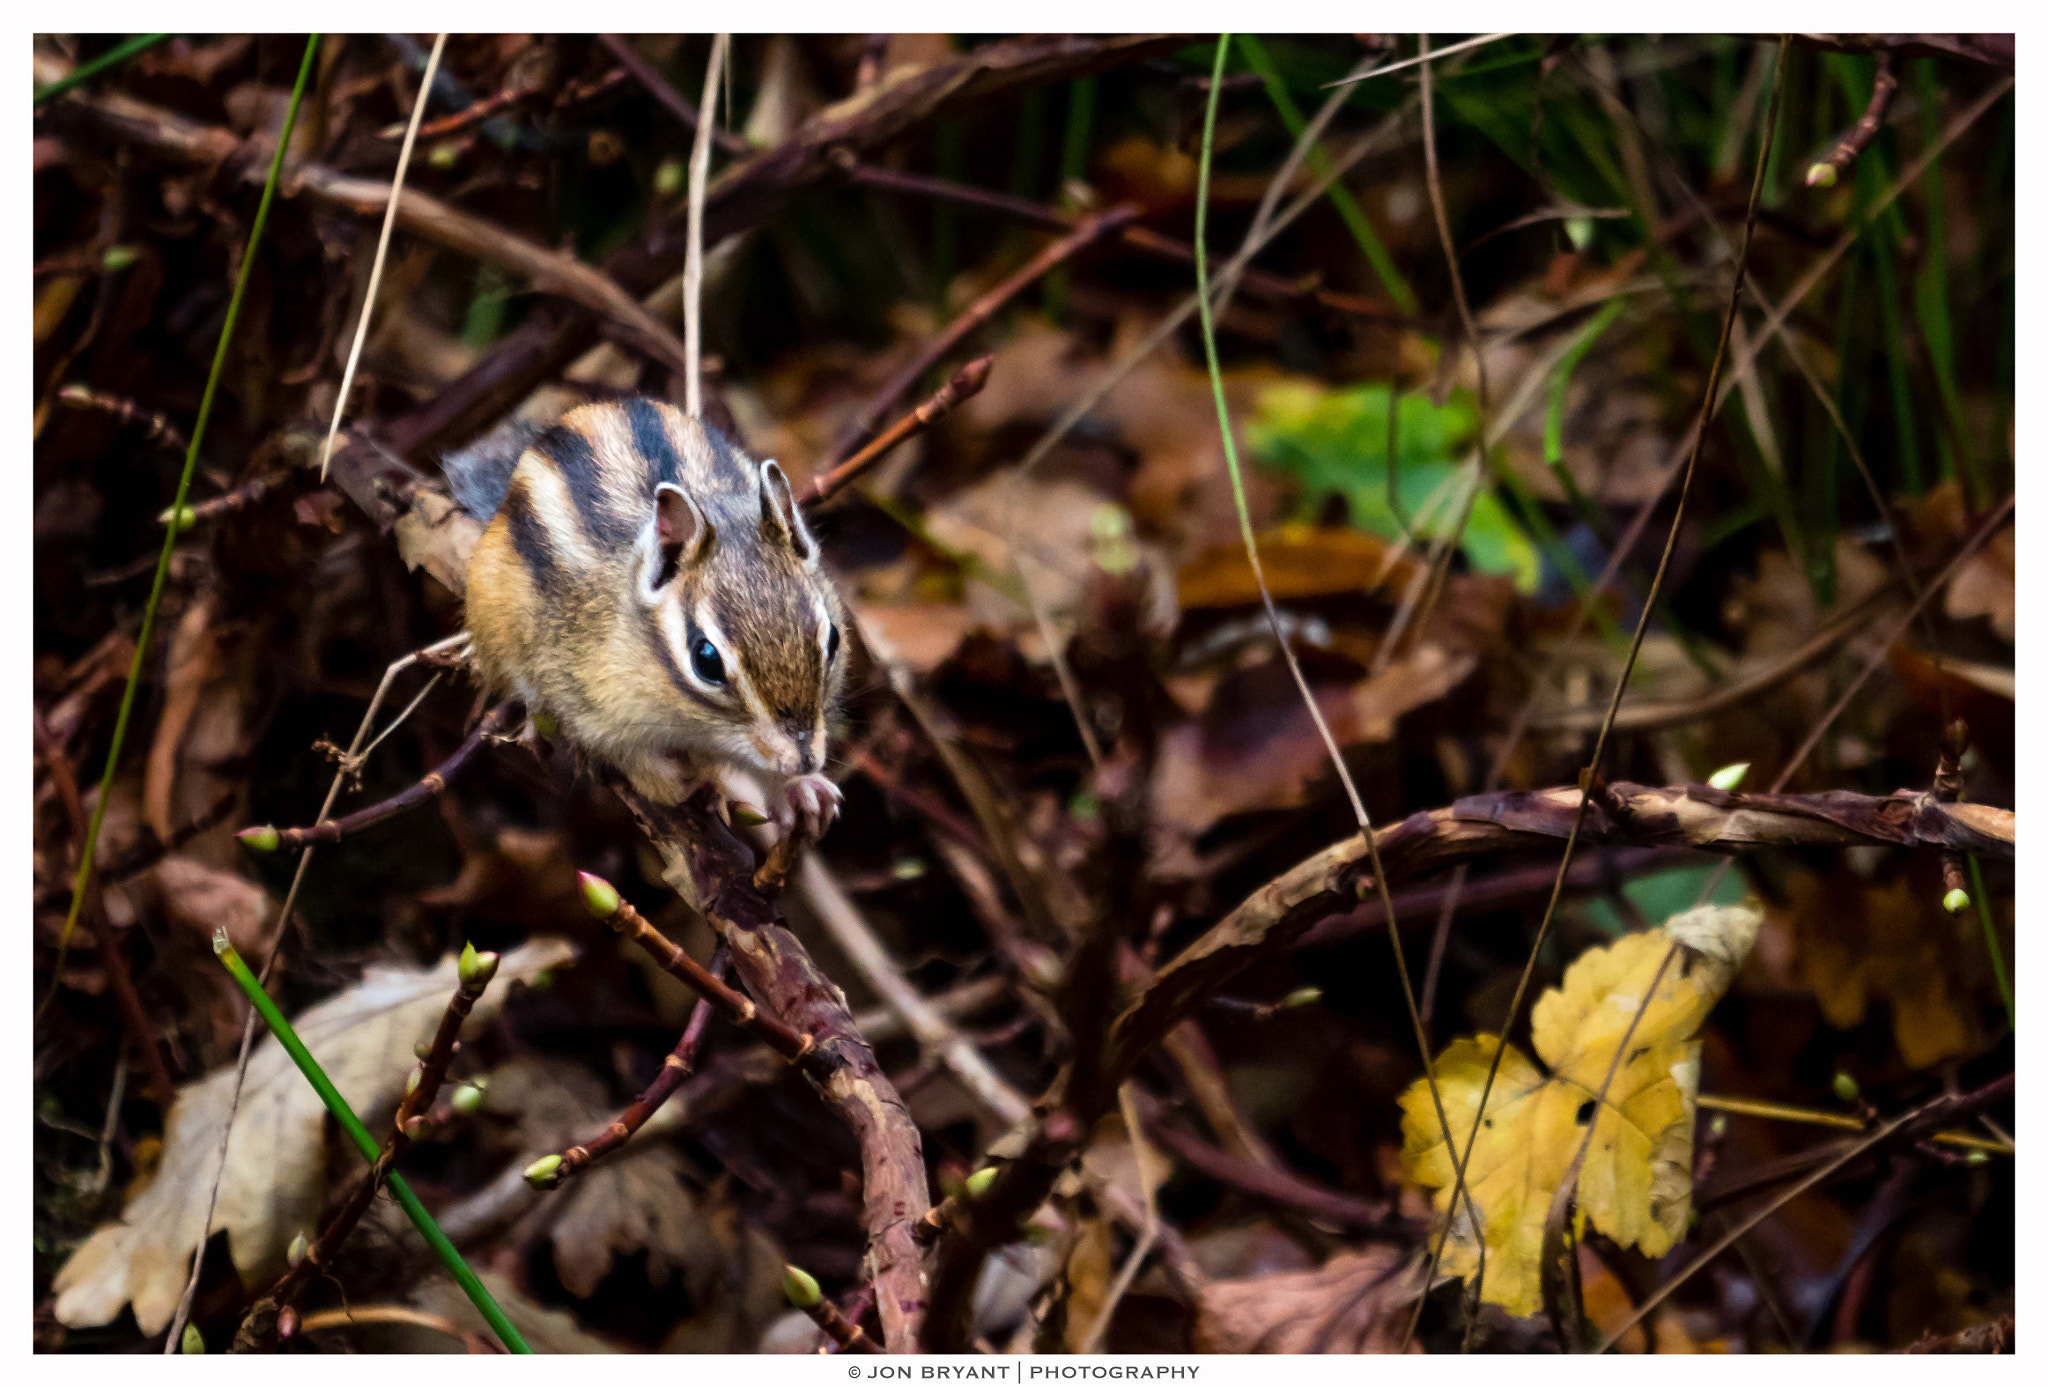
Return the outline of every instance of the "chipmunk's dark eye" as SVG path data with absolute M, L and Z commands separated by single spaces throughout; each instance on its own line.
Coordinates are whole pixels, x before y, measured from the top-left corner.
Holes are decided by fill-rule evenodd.
M 826 652 L 826 661 L 828 665 L 835 660 L 840 647 L 840 629 L 834 624 L 829 626 L 829 631 Z
M 707 684 L 722 685 L 726 682 L 726 671 L 720 654 L 709 638 L 699 637 L 692 648 L 691 655 L 695 673 Z

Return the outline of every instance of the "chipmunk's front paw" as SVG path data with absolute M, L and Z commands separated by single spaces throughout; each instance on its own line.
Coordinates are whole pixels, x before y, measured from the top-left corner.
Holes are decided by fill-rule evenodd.
M 777 823 L 788 832 L 801 827 L 812 841 L 820 839 L 837 817 L 842 797 L 838 787 L 822 774 L 811 774 L 788 780 L 783 787 L 776 815 Z

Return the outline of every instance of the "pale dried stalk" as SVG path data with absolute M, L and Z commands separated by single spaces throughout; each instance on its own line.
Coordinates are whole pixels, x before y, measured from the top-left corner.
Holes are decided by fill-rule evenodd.
M 437 35 L 428 57 L 402 143 L 365 296 L 321 455 L 321 478 L 324 483 L 337 434 L 368 331 L 398 213 L 401 194 L 420 125 L 431 92 L 448 36 L 445 32 Z

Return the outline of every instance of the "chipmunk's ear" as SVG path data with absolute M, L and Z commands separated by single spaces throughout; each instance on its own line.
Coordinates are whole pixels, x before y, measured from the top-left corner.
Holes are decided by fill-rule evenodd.
M 697 506 L 681 488 L 672 483 L 661 483 L 656 490 L 654 500 L 653 529 L 654 549 L 647 584 L 650 595 L 669 584 L 683 565 L 695 562 L 708 548 L 713 535 L 711 527 Z
M 816 558 L 818 550 L 804 523 L 789 481 L 777 462 L 771 459 L 760 464 L 763 539 L 786 539 L 800 562 L 809 563 Z

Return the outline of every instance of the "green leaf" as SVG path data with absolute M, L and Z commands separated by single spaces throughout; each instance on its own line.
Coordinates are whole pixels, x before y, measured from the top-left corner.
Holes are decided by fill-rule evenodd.
M 1287 383 L 1267 388 L 1245 435 L 1264 465 L 1294 478 L 1302 485 L 1301 510 L 1312 514 L 1331 492 L 1345 497 L 1353 525 L 1387 539 L 1399 539 L 1407 527 L 1426 538 L 1446 534 L 1457 522 L 1463 473 L 1461 455 L 1475 438 L 1476 410 L 1464 392 L 1457 392 L 1440 408 L 1421 393 L 1402 394 L 1396 407 L 1390 385 L 1368 385 L 1325 391 L 1308 384 Z M 1537 548 L 1484 482 L 1473 503 L 1460 546 L 1477 572 L 1511 575 L 1520 591 L 1533 592 L 1541 578 Z M 1386 471 L 1389 409 L 1397 407 L 1395 496 L 1400 514 L 1388 505 Z

